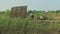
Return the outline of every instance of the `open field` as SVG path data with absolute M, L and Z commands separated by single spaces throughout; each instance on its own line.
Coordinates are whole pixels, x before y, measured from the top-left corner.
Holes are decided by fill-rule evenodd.
M 53 13 L 48 13 L 47 17 L 44 13 L 40 13 L 40 15 L 45 15 L 48 19 L 52 18 L 51 20 L 36 20 L 35 18 L 40 17 L 37 15 L 38 13 L 36 12 L 36 13 L 34 13 L 35 16 L 38 16 L 33 19 L 30 19 L 30 18 L 25 18 L 25 19 L 23 19 L 19 17 L 18 18 L 11 18 L 9 17 L 9 13 L 8 12 L 3 14 L 0 14 L 0 34 L 60 34 L 60 20 L 59 19 L 55 19 L 55 16 L 56 16 L 56 18 L 58 18 L 57 16 L 59 16 L 59 13 L 57 13 L 58 15 L 56 15 L 56 13 L 53 14 Z

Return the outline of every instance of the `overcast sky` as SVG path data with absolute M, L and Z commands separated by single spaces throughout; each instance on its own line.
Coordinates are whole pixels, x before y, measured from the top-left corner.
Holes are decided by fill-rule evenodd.
M 10 9 L 11 7 L 18 6 L 22 6 L 27 5 L 28 6 L 28 10 L 46 10 L 44 11 L 51 10 L 60 10 L 60 0 L 0 0 L 0 11 L 3 10 Z

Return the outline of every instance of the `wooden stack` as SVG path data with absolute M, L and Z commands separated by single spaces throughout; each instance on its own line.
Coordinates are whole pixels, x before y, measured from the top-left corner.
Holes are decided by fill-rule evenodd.
M 26 17 L 27 11 L 27 6 L 18 6 L 16 7 L 12 7 L 11 10 L 11 17 L 22 17 L 22 18 Z

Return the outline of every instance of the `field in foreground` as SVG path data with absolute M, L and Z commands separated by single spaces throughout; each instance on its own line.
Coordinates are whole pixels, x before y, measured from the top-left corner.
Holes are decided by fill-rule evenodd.
M 52 21 L 47 21 L 35 20 L 27 19 L 15 18 L 12 19 L 8 17 L 4 16 L 2 17 L 0 17 L 0 34 L 60 34 L 60 20 L 52 20 L 54 21 L 50 20 Z
M 57 13 L 47 13 L 47 15 L 44 14 L 46 13 L 41 13 L 40 12 L 36 13 L 38 12 L 34 12 L 34 14 L 35 18 L 39 17 L 39 16 L 43 15 L 49 19 L 52 19 L 50 20 L 38 20 L 34 19 L 36 20 L 32 20 L 29 18 L 24 19 L 18 18 L 10 18 L 9 15 L 10 17 L 10 12 L 9 11 L 4 13 L 3 11 L 0 15 L 0 34 L 60 34 L 60 13 L 59 12 Z M 39 13 L 39 15 L 37 14 Z M 39 19 L 40 18 L 38 18 L 38 19 Z M 52 20 L 53 19 L 55 20 Z M 59 20 L 56 20 L 57 19 Z M 36 17 L 36 16 L 37 16 L 37 17 Z

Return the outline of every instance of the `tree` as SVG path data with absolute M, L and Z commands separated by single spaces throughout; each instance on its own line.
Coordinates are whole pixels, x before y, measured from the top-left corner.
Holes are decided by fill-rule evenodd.
M 60 10 L 56 10 L 56 13 L 59 13 L 60 11 Z
M 34 11 L 30 10 L 29 9 L 28 14 L 33 13 L 33 12 Z
M 10 15 L 11 10 L 8 9 L 5 11 L 5 15 Z

